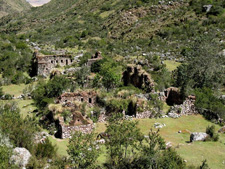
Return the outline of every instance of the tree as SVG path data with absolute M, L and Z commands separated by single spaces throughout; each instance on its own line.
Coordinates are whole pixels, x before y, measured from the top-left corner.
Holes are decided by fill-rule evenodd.
M 203 36 L 195 40 L 188 50 L 185 52 L 183 52 L 184 57 L 186 57 L 188 62 L 178 67 L 176 81 L 176 85 L 181 88 L 181 90 L 185 95 L 188 88 L 201 88 L 205 87 L 217 89 L 218 88 L 224 83 L 224 56 L 220 55 L 219 53 L 220 53 L 222 49 L 218 43 L 209 35 L 210 36 Z
M 143 136 L 140 131 L 141 130 L 137 128 L 137 122 L 125 120 L 121 119 L 120 116 L 117 115 L 112 117 L 112 118 L 107 126 L 106 134 L 107 133 L 109 137 L 109 138 L 106 139 L 106 148 L 109 156 L 108 159 L 109 164 L 107 165 L 111 165 L 116 167 L 120 166 L 120 169 L 126 160 L 126 163 L 131 163 L 135 157 L 136 155 L 136 151 L 137 151 L 141 141 L 143 140 Z
M 121 74 L 118 73 L 116 69 L 117 68 L 110 68 L 107 70 L 103 73 L 102 73 L 103 75 L 102 82 L 104 86 L 107 90 L 108 91 L 109 89 L 113 89 L 119 86 L 121 82 Z
M 72 167 L 76 169 L 85 168 L 95 168 L 96 164 L 96 161 L 99 156 L 99 148 L 95 141 L 95 136 L 93 133 L 89 134 L 84 134 L 80 132 L 75 132 L 71 139 L 70 138 L 69 143 L 68 149 L 67 151 L 70 157 Z
M 88 80 L 88 76 L 90 73 L 90 69 L 86 66 L 82 66 L 80 70 L 79 71 L 75 73 L 76 80 L 78 84 L 82 87 L 84 87 L 85 83 L 86 84 Z

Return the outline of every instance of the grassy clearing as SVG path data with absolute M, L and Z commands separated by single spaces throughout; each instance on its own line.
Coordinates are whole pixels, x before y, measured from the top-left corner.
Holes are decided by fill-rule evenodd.
M 181 63 L 170 60 L 165 60 L 164 62 L 165 64 L 167 69 L 172 72 L 172 71 L 176 70 L 179 65 L 181 65 Z
M 27 115 L 32 116 L 34 115 L 28 112 L 33 112 L 36 108 L 34 104 L 33 100 L 15 100 L 18 104 L 18 106 L 20 110 L 20 112 L 23 118 L 25 118 Z
M 3 92 L 7 94 L 14 95 L 16 97 L 22 94 L 23 92 L 23 91 L 27 85 L 25 84 L 21 84 L 19 85 L 14 85 L 2 86 L 3 90 Z
M 200 115 L 192 116 L 184 116 L 178 119 L 165 118 L 163 119 L 141 119 L 137 121 L 139 122 L 138 127 L 140 128 L 141 132 L 147 135 L 150 129 L 157 130 L 153 128 L 155 122 L 163 123 L 167 125 L 159 131 L 166 142 L 171 142 L 173 146 L 180 155 L 186 160 L 188 165 L 200 166 L 203 160 L 206 158 L 210 168 L 216 169 L 225 168 L 223 161 L 225 161 L 225 135 L 220 135 L 220 140 L 217 142 L 199 142 L 189 143 L 190 133 L 193 132 L 205 132 L 207 126 L 212 125 L 212 123 L 206 120 Z M 64 140 L 61 140 L 50 137 L 51 141 L 58 146 L 58 154 L 66 156 L 67 154 L 66 150 L 68 143 L 68 139 Z M 99 164 L 103 164 L 107 158 L 105 146 L 102 146 L 102 152 L 98 160 Z M 105 123 L 98 123 L 95 132 L 97 133 L 104 132 L 106 128 Z M 221 127 L 216 125 L 216 131 Z M 180 129 L 183 133 L 177 133 Z
M 58 147 L 57 153 L 59 154 L 57 155 L 64 156 L 68 156 L 67 149 L 67 147 L 69 143 L 69 139 L 63 139 L 65 140 L 59 139 L 54 138 L 56 137 L 50 136 L 49 139 L 52 143 Z

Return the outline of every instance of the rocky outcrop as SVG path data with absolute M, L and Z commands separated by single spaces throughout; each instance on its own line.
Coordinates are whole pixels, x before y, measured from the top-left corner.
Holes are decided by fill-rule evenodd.
M 27 149 L 23 148 L 16 147 L 13 151 L 13 154 L 10 160 L 11 164 L 13 164 L 19 166 L 21 168 L 25 169 L 25 168 L 28 163 L 31 156 L 31 154 Z
M 199 133 L 197 132 L 193 132 L 195 133 L 191 133 L 190 138 L 190 142 L 199 141 L 205 141 L 208 136 L 208 134 L 200 132 Z
M 147 92 L 151 92 L 153 90 L 154 84 L 154 83 L 150 75 L 145 70 L 144 71 L 140 65 L 132 65 L 132 64 L 127 66 L 127 70 L 123 73 L 123 81 L 125 86 L 128 86 L 130 84 L 134 85 L 135 87 L 146 90 Z

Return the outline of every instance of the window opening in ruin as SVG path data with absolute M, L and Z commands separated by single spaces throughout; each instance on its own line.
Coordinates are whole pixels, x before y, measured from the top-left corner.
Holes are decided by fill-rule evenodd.
M 85 99 L 81 98 L 81 102 L 85 101 L 83 100 Z
M 61 63 L 63 63 L 63 60 L 61 60 Z
M 50 62 L 53 63 L 53 60 Z
M 67 102 L 67 100 L 64 101 Z
M 72 58 L 71 60 L 71 64 L 73 62 Z
M 92 98 L 89 98 L 89 103 L 92 103 Z
M 68 60 L 66 60 L 66 65 L 68 65 Z
M 48 70 L 48 68 L 45 69 Z
M 77 121 L 79 122 L 81 120 L 78 119 Z

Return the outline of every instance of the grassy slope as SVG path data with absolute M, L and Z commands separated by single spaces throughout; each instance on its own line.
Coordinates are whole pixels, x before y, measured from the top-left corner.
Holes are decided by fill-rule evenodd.
M 30 9 L 31 6 L 30 5 L 27 1 L 26 3 L 26 0 L 2 0 L 0 3 L 1 7 L 0 12 L 0 19 L 3 16 L 14 13 L 15 12 L 19 12 Z

